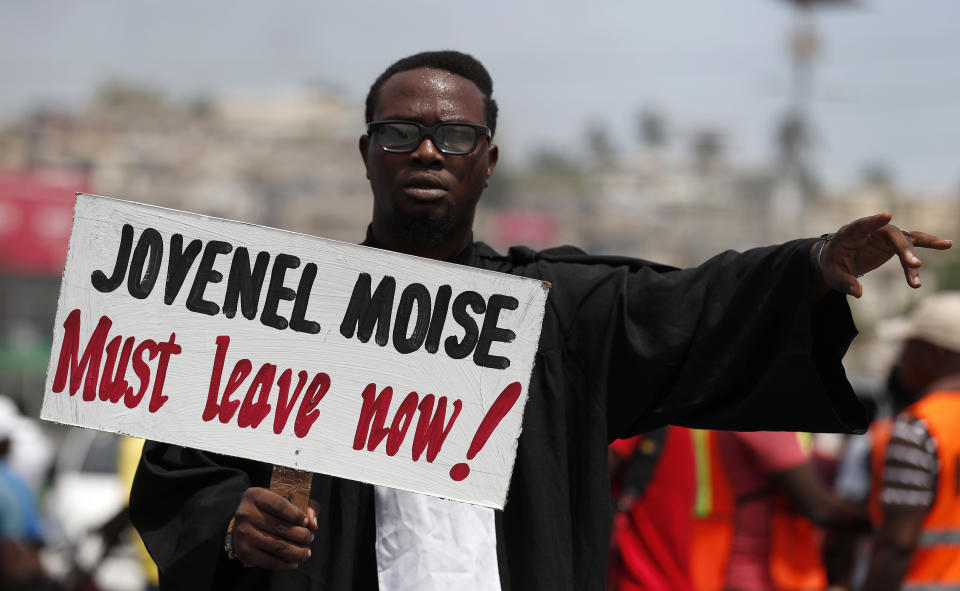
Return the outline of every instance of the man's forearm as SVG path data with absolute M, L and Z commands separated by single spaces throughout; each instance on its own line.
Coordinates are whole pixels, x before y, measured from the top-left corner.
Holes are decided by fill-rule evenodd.
M 878 538 L 875 543 L 866 580 L 860 591 L 895 591 L 899 590 L 909 565 L 913 550 L 914 549 L 899 545 L 890 540 Z

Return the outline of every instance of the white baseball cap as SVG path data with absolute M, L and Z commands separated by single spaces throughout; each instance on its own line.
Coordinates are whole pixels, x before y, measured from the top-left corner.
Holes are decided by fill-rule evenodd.
M 886 320 L 878 324 L 877 333 L 880 338 L 894 340 L 918 339 L 960 354 L 960 292 L 940 292 L 925 298 L 907 315 Z

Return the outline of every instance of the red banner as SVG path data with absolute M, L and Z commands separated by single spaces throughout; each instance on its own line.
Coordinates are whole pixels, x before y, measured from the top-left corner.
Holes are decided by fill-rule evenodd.
M 0 171 L 0 271 L 9 272 L 48 275 L 60 274 L 64 267 L 71 227 L 74 202 L 74 193 L 88 191 L 89 185 L 85 174 L 67 171 Z

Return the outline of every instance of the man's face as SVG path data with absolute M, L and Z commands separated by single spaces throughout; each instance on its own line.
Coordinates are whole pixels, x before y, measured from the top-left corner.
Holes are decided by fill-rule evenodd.
M 477 203 L 496 164 L 498 152 L 485 136 L 481 138 L 472 153 L 464 155 L 446 155 L 438 150 L 432 139 L 426 138 L 410 154 L 384 152 L 373 137 L 365 135 L 360 138 L 360 149 L 374 197 L 373 230 L 378 239 L 394 244 L 438 245 L 448 239 L 469 235 Z M 473 82 L 443 70 L 422 68 L 397 73 L 389 78 L 380 89 L 373 120 L 406 120 L 430 126 L 440 122 L 462 122 L 486 125 L 483 94 Z
M 903 345 L 898 362 L 898 376 L 900 384 L 905 392 L 914 400 L 919 399 L 931 383 L 946 373 L 945 368 L 950 356 L 948 352 L 941 348 L 919 339 L 908 339 Z

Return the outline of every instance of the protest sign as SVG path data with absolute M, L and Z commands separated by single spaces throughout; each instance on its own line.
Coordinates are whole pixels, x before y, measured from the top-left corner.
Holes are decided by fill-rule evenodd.
M 549 286 L 543 282 L 253 225 L 79 193 L 57 313 L 41 418 L 67 424 L 115 432 L 498 508 L 505 503 Z

